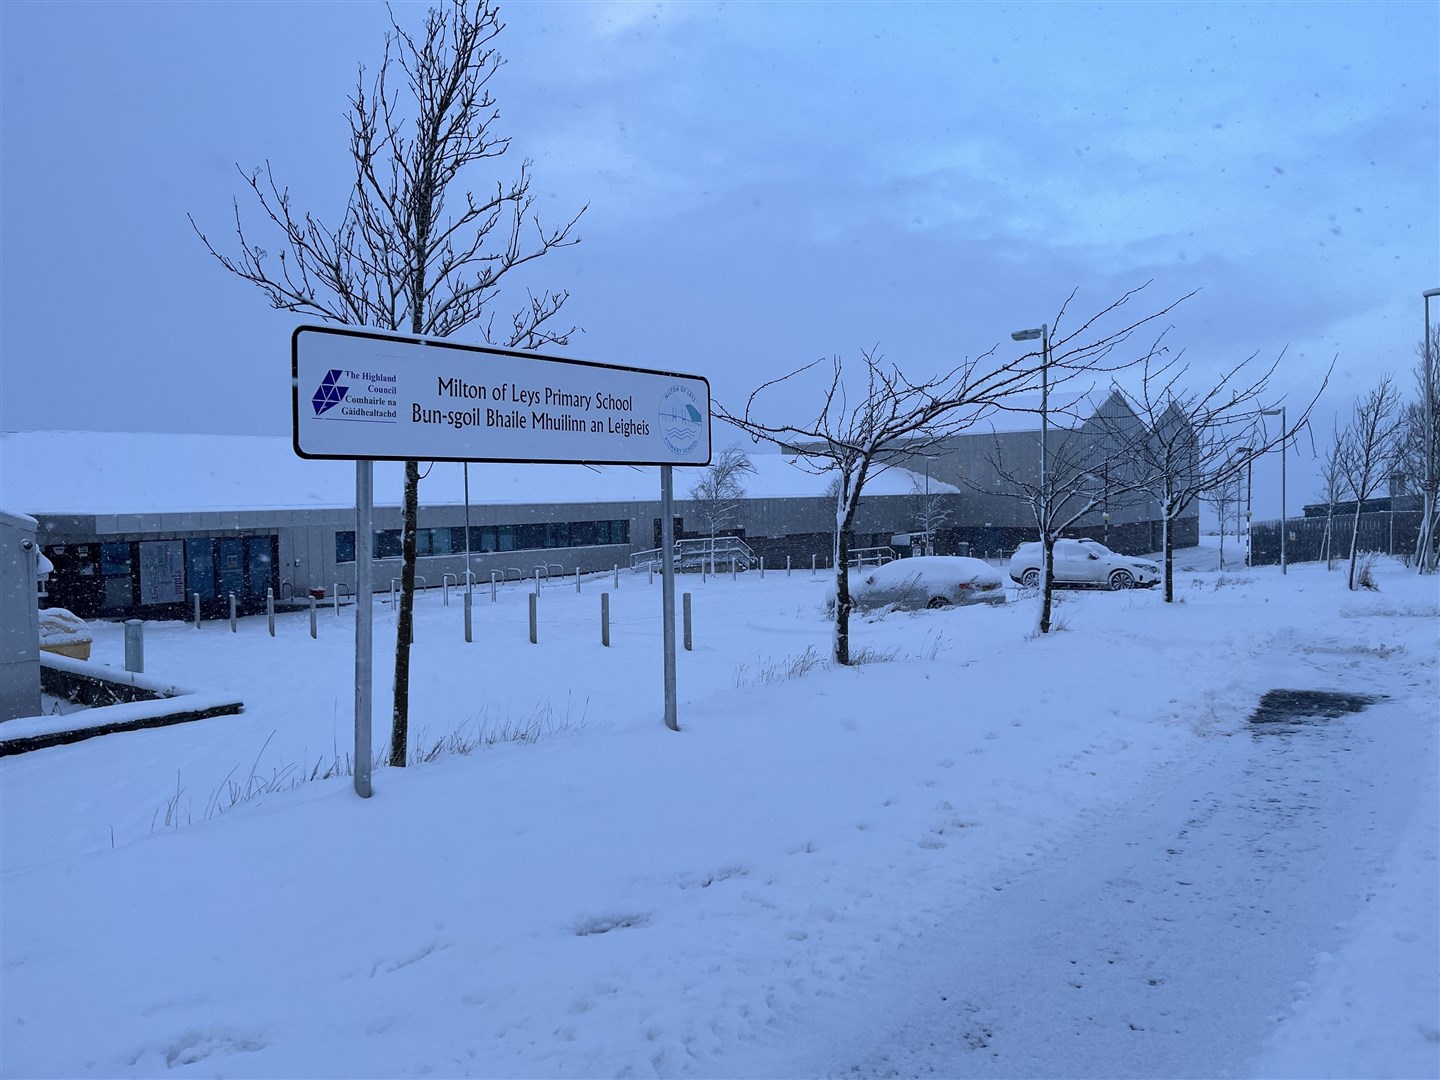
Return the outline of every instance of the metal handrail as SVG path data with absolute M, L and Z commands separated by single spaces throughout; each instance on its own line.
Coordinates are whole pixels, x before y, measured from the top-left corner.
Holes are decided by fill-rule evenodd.
M 673 547 L 676 568 L 681 569 L 734 563 L 739 569 L 749 569 L 759 562 L 753 550 L 742 538 L 735 536 L 718 536 L 713 538 L 689 538 L 676 541 Z M 633 553 L 630 557 L 631 570 L 636 573 L 643 569 L 655 570 L 663 559 L 663 548 L 655 548 Z
M 849 552 L 847 566 L 852 567 L 879 566 L 895 560 L 898 556 L 892 548 L 887 545 L 873 547 L 853 549 Z

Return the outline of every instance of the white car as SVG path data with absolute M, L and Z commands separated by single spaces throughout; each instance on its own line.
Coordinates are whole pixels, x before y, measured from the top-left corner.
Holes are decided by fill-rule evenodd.
M 1053 551 L 1054 577 L 1056 585 L 1102 587 L 1117 589 L 1152 586 L 1161 580 L 1161 568 L 1153 562 L 1115 553 L 1100 543 L 1086 539 L 1060 539 L 1055 542 Z M 1026 588 L 1041 585 L 1043 570 L 1043 546 L 1038 542 L 1021 544 L 1009 561 L 1009 577 Z
M 852 603 L 858 611 L 890 607 L 918 609 L 981 604 L 1003 605 L 1006 601 L 1003 576 L 1000 571 L 979 559 L 955 556 L 922 556 L 895 560 L 878 567 L 852 568 L 848 574 Z

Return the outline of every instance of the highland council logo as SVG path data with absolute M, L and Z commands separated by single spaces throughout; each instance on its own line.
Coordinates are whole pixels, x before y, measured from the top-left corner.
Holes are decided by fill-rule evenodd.
M 662 398 L 658 414 L 665 444 L 676 455 L 689 455 L 698 445 L 700 426 L 704 418 L 697 406 L 697 398 L 693 391 L 682 385 L 676 385 L 667 390 Z
M 312 403 L 316 416 L 322 415 L 344 400 L 350 387 L 339 385 L 339 380 L 344 373 L 342 369 L 331 369 L 327 373 L 312 396 Z

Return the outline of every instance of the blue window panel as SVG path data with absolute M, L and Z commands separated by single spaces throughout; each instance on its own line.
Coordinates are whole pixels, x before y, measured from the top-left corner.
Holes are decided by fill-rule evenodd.
M 191 539 L 185 541 L 186 574 L 190 594 L 198 593 L 202 600 L 212 599 L 216 596 L 215 553 L 215 541 L 211 539 Z

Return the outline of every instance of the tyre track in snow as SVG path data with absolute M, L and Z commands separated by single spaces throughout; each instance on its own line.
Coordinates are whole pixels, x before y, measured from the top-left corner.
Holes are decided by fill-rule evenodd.
M 1432 751 L 1430 727 L 1411 701 L 1379 703 L 1358 714 L 1262 733 L 1241 722 L 1203 740 L 1197 756 L 1171 761 L 1139 783 L 1128 800 L 1081 814 L 1060 840 L 956 907 L 936 930 L 895 955 L 851 1004 L 798 1020 L 788 1035 L 794 1051 L 760 1070 L 772 1076 L 1220 1076 L 1240 1074 L 1309 986 L 1316 956 L 1339 949 L 1414 809 L 1420 776 Z M 1272 666 L 1279 685 L 1362 688 L 1363 673 L 1297 653 Z

